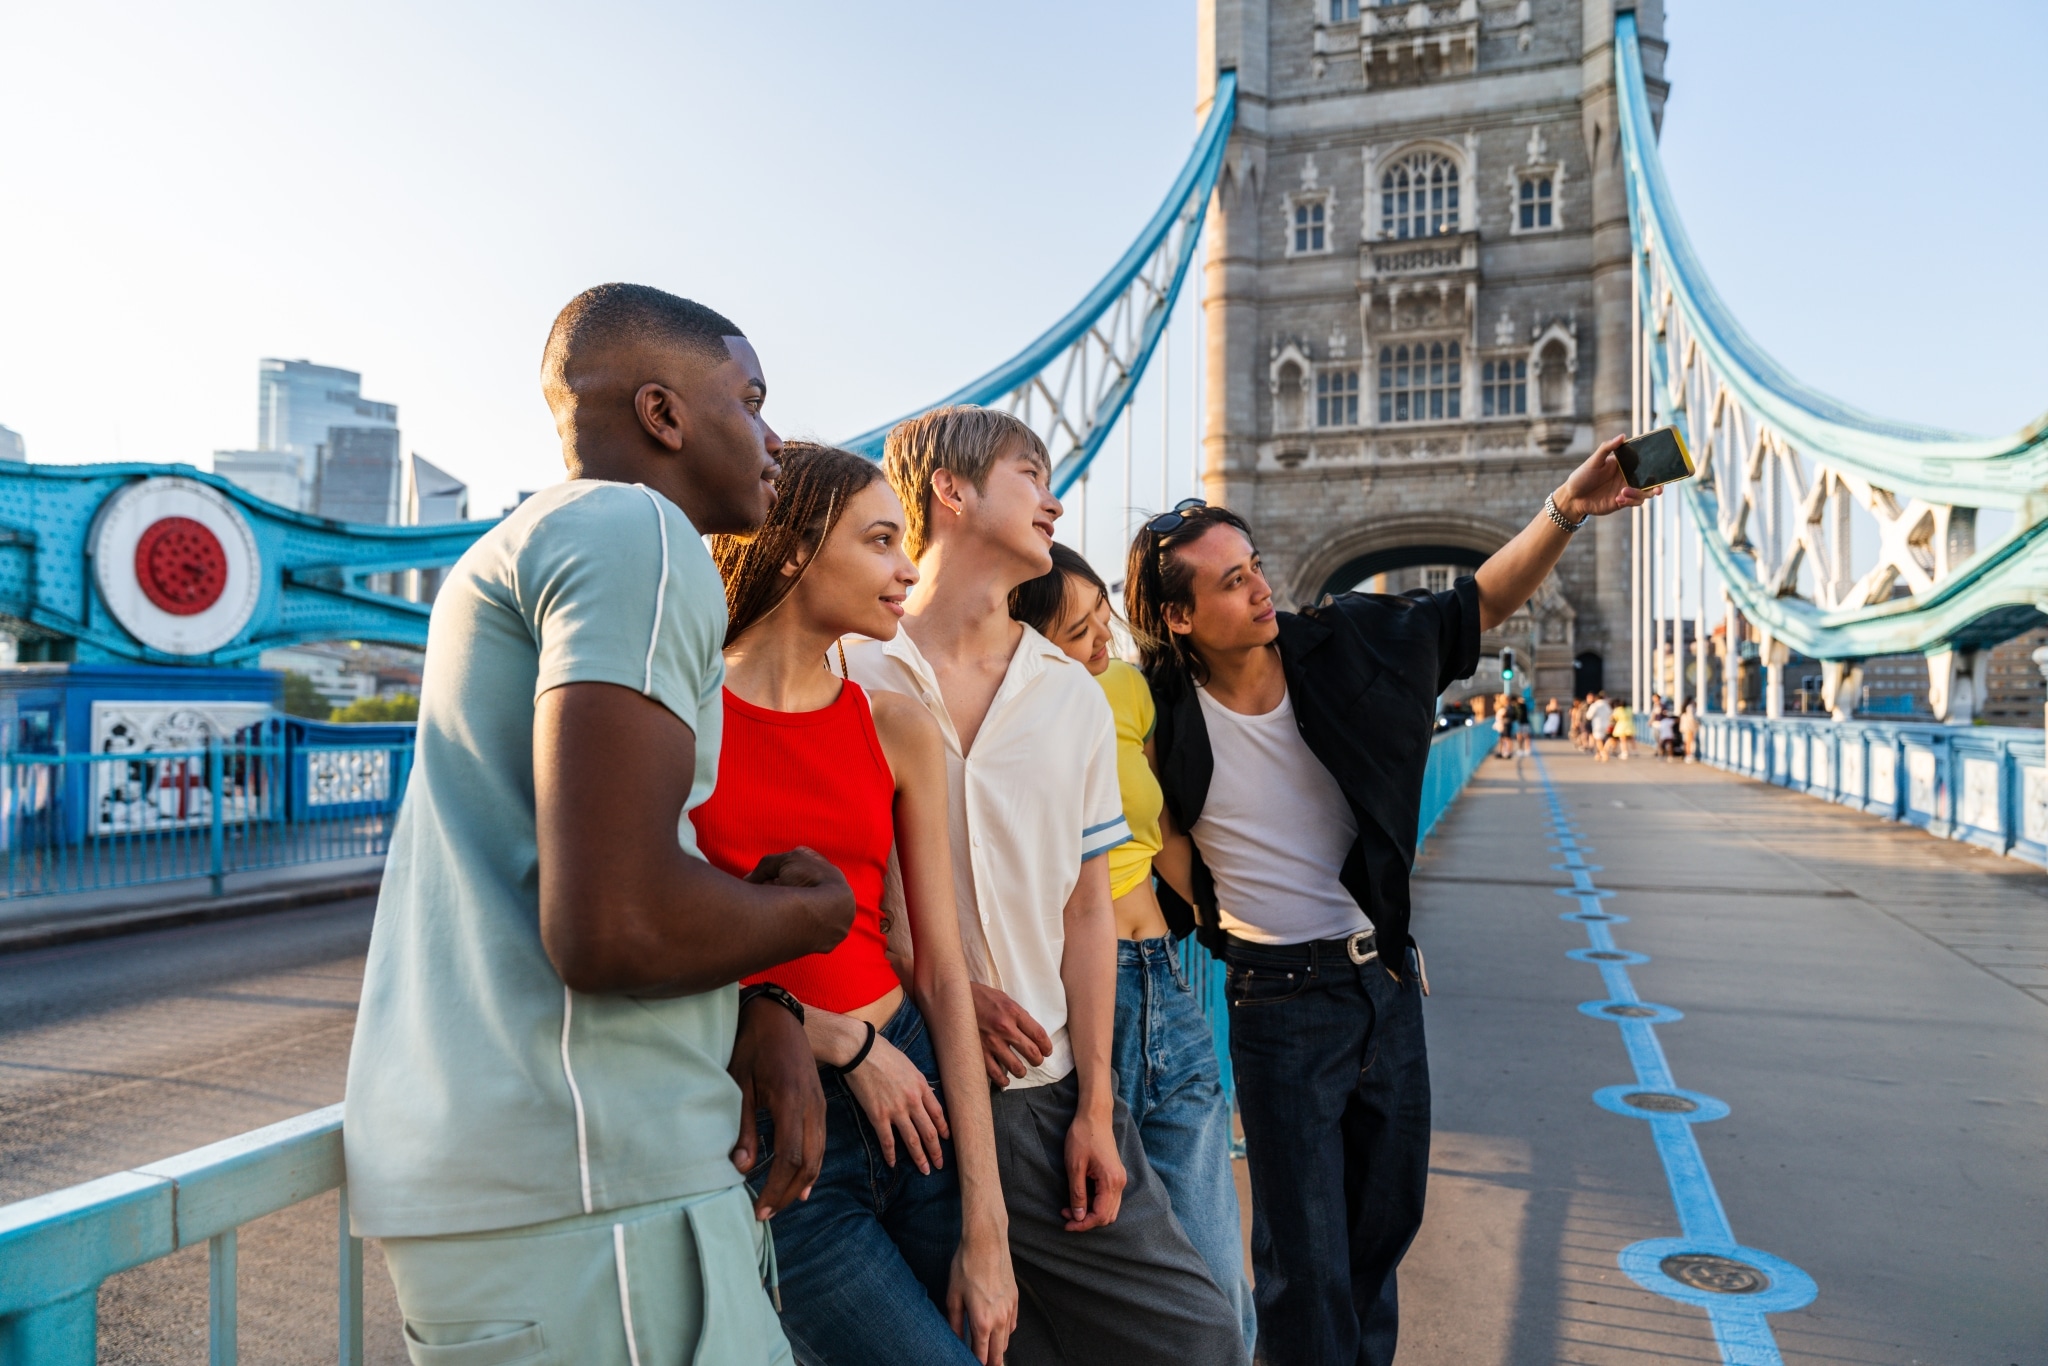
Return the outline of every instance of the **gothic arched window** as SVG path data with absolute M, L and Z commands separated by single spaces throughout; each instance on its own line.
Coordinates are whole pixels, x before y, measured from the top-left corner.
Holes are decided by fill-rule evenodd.
M 1381 186 L 1382 202 L 1382 237 L 1399 239 L 1418 238 L 1459 231 L 1459 175 L 1457 167 L 1446 155 L 1420 150 L 1401 159 L 1383 173 Z

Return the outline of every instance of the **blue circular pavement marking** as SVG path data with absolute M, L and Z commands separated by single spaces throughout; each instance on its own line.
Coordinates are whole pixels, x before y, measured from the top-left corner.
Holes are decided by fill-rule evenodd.
M 1635 1001 L 1596 1000 L 1582 1003 L 1578 1007 L 1580 1012 L 1593 1018 L 1614 1022 L 1639 1022 L 1653 1024 L 1673 1023 L 1683 1018 L 1682 1012 L 1671 1007 L 1655 1003 Z
M 1559 919 L 1570 921 L 1616 923 L 1626 923 L 1630 917 L 1609 912 L 1581 910 L 1563 913 Z
M 1757 1249 L 1736 1245 L 1704 1246 L 1684 1238 L 1659 1238 L 1636 1243 L 1622 1250 L 1617 1259 L 1622 1270 L 1645 1289 L 1685 1304 L 1711 1310 L 1741 1309 L 1759 1314 L 1790 1312 L 1805 1307 L 1817 1297 L 1817 1285 L 1807 1273 L 1783 1259 Z M 1676 1279 L 1666 1268 L 1678 1268 L 1688 1279 Z
M 1608 889 L 1589 888 L 1584 890 L 1574 887 L 1553 888 L 1554 893 L 1561 896 L 1578 897 L 1608 898 L 1616 895 L 1615 891 Z
M 1567 951 L 1566 957 L 1578 961 L 1596 963 L 1619 963 L 1629 965 L 1641 965 L 1651 962 L 1650 956 L 1636 952 L 1616 949 L 1588 948 L 1580 948 Z
M 1729 1106 L 1721 1100 L 1698 1092 L 1677 1088 L 1657 1088 L 1635 1084 L 1605 1087 L 1595 1092 L 1592 1099 L 1601 1107 L 1613 1113 L 1637 1119 L 1674 1118 L 1690 1123 L 1703 1123 L 1725 1118 L 1730 1112 Z

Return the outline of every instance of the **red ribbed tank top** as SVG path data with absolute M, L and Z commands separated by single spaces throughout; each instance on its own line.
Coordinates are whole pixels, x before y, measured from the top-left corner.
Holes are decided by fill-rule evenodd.
M 735 876 L 747 876 L 765 856 L 803 845 L 814 849 L 845 875 L 857 904 L 853 927 L 831 953 L 806 955 L 745 980 L 778 982 L 805 1004 L 841 1014 L 872 1003 L 900 984 L 886 957 L 880 903 L 893 836 L 894 781 L 874 727 L 868 701 L 861 687 L 846 680 L 833 704 L 817 711 L 793 713 L 763 709 L 724 690 L 724 728 L 714 794 L 691 813 L 701 851 L 710 863 Z

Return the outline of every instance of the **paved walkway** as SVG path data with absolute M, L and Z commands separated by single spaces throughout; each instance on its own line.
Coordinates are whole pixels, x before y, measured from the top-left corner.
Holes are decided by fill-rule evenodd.
M 1403 1366 L 1722 1361 L 1706 1312 L 1644 1291 L 1616 1263 L 1624 1247 L 1681 1233 L 1666 1161 L 1689 1161 L 1684 1142 L 1658 1144 L 1654 1122 L 1600 1108 L 1596 1090 L 1649 1090 L 1641 1069 L 1661 1056 L 1674 1089 L 1729 1106 L 1728 1117 L 1683 1128 L 1735 1240 L 1810 1275 L 1818 1293 L 1808 1307 L 1769 1316 L 1767 1328 L 1786 1362 L 2042 1366 L 2048 1356 L 2048 877 L 2014 862 L 1716 771 L 1641 759 L 1605 766 L 1552 746 L 1541 763 L 1490 761 L 1432 837 L 1417 886 L 1417 931 L 1429 956 L 1437 1137 L 1428 1221 L 1403 1273 Z M 0 1200 L 13 1199 L 179 1151 L 339 1099 L 369 917 L 365 901 L 0 957 Z M 244 1359 L 283 1363 L 333 1360 L 332 1197 L 252 1225 L 241 1245 Z M 104 1362 L 204 1361 L 205 1252 L 198 1248 L 110 1281 L 102 1297 Z M 402 1362 L 390 1290 L 373 1246 L 368 1276 L 370 1360 Z M 1613 1000 L 1616 983 L 1684 1018 L 1587 1016 L 1581 1004 Z M 1575 921 L 1581 879 L 1611 922 Z M 1708 1212 L 1697 1175 L 1680 1184 L 1695 1216 Z M 1648 962 L 1567 958 L 1587 950 L 1645 956 Z
M 1791 1263 L 1756 1300 L 1694 1292 L 1694 1298 L 1740 1308 L 1776 1297 L 1803 1272 L 1818 1290 L 1809 1306 L 1769 1316 L 1768 1329 L 1786 1362 L 2039 1363 L 2048 1355 L 2048 877 L 2021 864 L 1714 770 L 1644 758 L 1600 765 L 1558 744 L 1536 761 L 1490 761 L 1433 836 L 1417 882 L 1417 926 L 1435 991 L 1429 1009 L 1437 1130 L 1429 1217 L 1402 1276 L 1404 1366 L 1723 1360 L 1706 1312 L 1643 1290 L 1616 1263 L 1625 1247 L 1681 1234 L 1674 1193 L 1688 1203 L 1687 1225 L 1722 1215 L 1738 1243 Z M 1595 1091 L 1687 1090 L 1702 1120 L 1724 1101 L 1728 1117 L 1695 1124 L 1602 1109 Z M 1618 1000 L 1617 986 L 1684 1018 L 1582 1012 L 1582 1004 Z M 1597 898 L 1572 896 L 1574 854 Z M 1644 1082 L 1661 1057 L 1670 1087 Z M 1627 920 L 1570 920 L 1585 908 Z M 1573 961 L 1574 949 L 1624 957 Z M 1555 832 L 1545 773 L 1562 814 Z
M 374 902 L 363 900 L 0 956 L 0 1202 L 15 1200 L 161 1158 L 339 1101 Z M 244 1361 L 310 1366 L 336 1360 L 336 1201 L 331 1194 L 249 1224 L 240 1237 L 241 1348 Z M 109 1280 L 101 1291 L 100 1361 L 111 1366 L 160 1366 L 207 1361 L 207 1251 L 202 1243 Z M 389 1281 L 374 1243 L 366 1256 L 366 1330 L 369 1366 L 397 1366 L 405 1360 Z
M 231 918 L 375 894 L 386 860 L 380 855 L 330 859 L 227 874 L 218 896 L 207 876 L 95 888 L 58 895 L 0 897 L 0 954 L 156 928 Z

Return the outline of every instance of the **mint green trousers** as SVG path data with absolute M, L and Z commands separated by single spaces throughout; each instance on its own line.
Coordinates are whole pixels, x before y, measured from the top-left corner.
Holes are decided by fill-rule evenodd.
M 747 1190 L 739 1184 L 727 1190 L 506 1230 L 438 1237 L 384 1239 L 383 1248 L 403 1315 L 406 1346 L 414 1366 L 571 1366 L 778 1366 L 793 1361 L 760 1271 L 770 1254 L 767 1228 L 754 1220 Z

